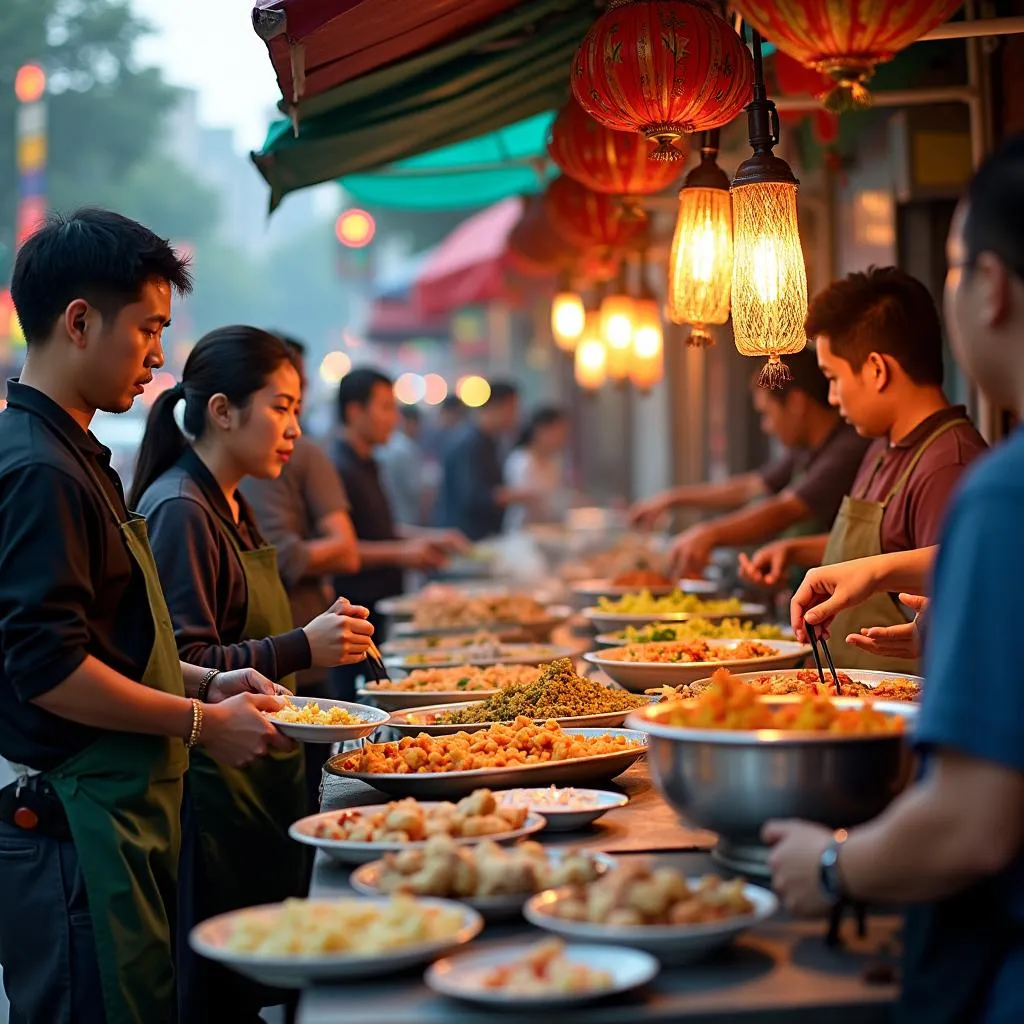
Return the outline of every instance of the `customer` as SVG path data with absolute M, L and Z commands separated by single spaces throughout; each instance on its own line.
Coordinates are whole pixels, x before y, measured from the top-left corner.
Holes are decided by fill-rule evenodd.
M 171 319 L 171 294 L 192 288 L 186 260 L 144 226 L 107 210 L 83 210 L 47 222 L 18 251 L 10 289 L 28 347 L 21 380 L 9 382 L 7 406 L 0 418 L 0 754 L 18 779 L 0 790 L 0 960 L 13 1024 L 150 1024 L 175 1020 L 176 1000 L 172 940 L 180 834 L 179 817 L 188 746 L 230 765 L 245 765 L 268 750 L 293 747 L 263 715 L 281 705 L 271 683 L 250 669 L 218 675 L 180 662 L 143 520 L 129 513 L 108 452 L 89 430 L 96 412 L 127 413 L 164 359 L 160 338 Z
M 770 856 L 774 886 L 792 913 L 821 914 L 840 897 L 871 903 L 910 905 L 903 934 L 902 1020 L 938 1024 L 973 1021 L 1001 1024 L 1024 1020 L 1024 694 L 1019 647 L 1024 571 L 1024 432 L 1019 427 L 1003 445 L 970 469 L 953 499 L 941 533 L 925 652 L 927 680 L 913 739 L 922 760 L 919 780 L 874 821 L 835 836 L 819 825 L 798 821 L 768 822 L 763 838 L 775 846 Z M 1024 411 L 1024 136 L 1017 135 L 981 166 L 955 216 L 949 239 L 945 308 L 953 348 L 963 367 L 994 405 Z
M 403 593 L 403 571 L 409 569 L 429 570 L 442 566 L 452 552 L 466 549 L 465 538 L 455 532 L 415 528 L 396 524 L 390 502 L 382 486 L 375 451 L 387 442 L 397 423 L 398 413 L 391 379 L 375 369 L 360 367 L 347 374 L 339 385 L 338 406 L 343 435 L 337 444 L 335 458 L 350 501 L 352 521 L 357 535 L 360 564 L 359 572 L 337 576 L 336 584 L 349 599 L 369 609 L 372 621 L 383 636 L 383 624 L 376 612 L 377 605 L 382 599 Z
M 443 526 L 456 529 L 475 542 L 501 533 L 506 509 L 511 504 L 532 500 L 535 496 L 532 491 L 517 491 L 505 485 L 502 464 L 501 442 L 516 426 L 519 412 L 518 388 L 513 383 L 498 381 L 492 383 L 489 399 L 461 429 L 448 448 L 443 461 L 443 474 L 440 498 L 440 521 Z
M 684 486 L 635 505 L 629 518 L 636 525 L 651 527 L 668 510 L 678 507 L 714 509 L 729 512 L 690 528 L 675 539 L 671 557 L 679 575 L 696 577 L 704 571 L 714 547 L 751 545 L 777 537 L 821 532 L 830 528 L 845 494 L 849 491 L 868 445 L 829 405 L 829 384 L 819 368 L 814 351 L 806 350 L 786 358 L 792 379 L 775 392 L 757 385 L 757 373 L 751 379 L 752 400 L 761 417 L 762 430 L 782 444 L 785 453 L 756 470 L 723 481 Z
M 505 529 L 512 532 L 534 523 L 557 523 L 563 521 L 571 504 L 571 492 L 566 481 L 565 451 L 568 441 L 568 420 L 562 410 L 552 406 L 544 406 L 535 411 L 529 420 L 515 447 L 506 460 L 504 470 L 505 485 L 513 492 L 533 495 L 533 500 L 511 503 L 505 514 Z
M 391 503 L 396 522 L 403 525 L 414 527 L 425 525 L 424 506 L 425 502 L 424 469 L 425 457 L 420 441 L 422 423 L 419 409 L 415 406 L 403 405 L 400 409 L 399 423 L 387 443 L 376 450 L 376 458 L 380 467 L 382 483 Z
M 251 506 L 261 535 L 276 549 L 278 568 L 289 597 L 294 627 L 307 625 L 337 598 L 329 579 L 334 574 L 357 572 L 359 566 L 358 545 L 343 484 L 331 460 L 316 442 L 303 433 L 295 438 L 291 456 L 278 477 L 245 477 L 238 487 Z M 332 744 L 306 744 L 305 749 L 307 793 L 311 810 L 318 810 L 323 764 L 333 751 Z M 327 668 L 312 667 L 295 674 L 296 691 L 306 697 L 331 698 L 334 692 Z M 308 393 L 303 344 L 276 331 L 288 347 L 300 376 L 303 396 Z
M 774 584 L 785 566 L 829 564 L 887 552 L 904 551 L 936 545 L 944 511 L 965 469 L 986 447 L 962 406 L 951 406 L 943 392 L 942 335 L 938 312 L 926 286 L 900 269 L 874 268 L 832 283 L 811 302 L 806 325 L 808 336 L 816 339 L 818 361 L 830 384 L 830 400 L 862 436 L 877 439 L 865 456 L 851 492 L 845 499 L 830 534 L 772 544 L 740 564 L 749 579 Z M 874 657 L 840 639 L 866 628 L 905 624 L 911 618 L 889 594 L 881 594 L 839 615 L 834 625 L 836 662 L 844 667 L 908 670 L 906 662 Z

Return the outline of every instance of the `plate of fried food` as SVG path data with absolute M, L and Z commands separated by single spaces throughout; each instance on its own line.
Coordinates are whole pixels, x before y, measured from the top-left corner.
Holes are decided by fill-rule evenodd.
M 189 942 L 196 952 L 262 984 L 296 989 L 314 982 L 387 974 L 428 962 L 474 939 L 484 927 L 482 917 L 471 908 L 453 901 L 400 895 L 383 898 L 364 897 L 326 900 L 291 899 L 282 903 L 257 906 L 216 916 L 193 928 Z
M 532 682 L 511 685 L 481 701 L 441 704 L 393 712 L 389 725 L 401 735 L 416 735 L 422 732 L 433 736 L 485 729 L 495 722 L 510 722 L 522 716 L 539 723 L 554 721 L 563 726 L 596 727 L 622 725 L 628 713 L 647 702 L 645 698 L 616 687 L 610 687 L 578 675 L 570 658 L 561 658 L 541 667 L 538 677 Z
M 737 617 L 760 621 L 767 613 L 766 605 L 744 602 L 736 598 L 706 598 L 677 589 L 666 595 L 657 596 L 647 591 L 629 594 L 616 599 L 606 597 L 598 599 L 597 604 L 583 609 L 581 614 L 600 632 L 610 632 L 632 626 L 644 626 L 652 623 L 683 622 L 699 617 L 709 620 Z
M 542 815 L 525 808 L 498 805 L 495 795 L 486 789 L 478 789 L 457 802 L 423 802 L 408 798 L 381 805 L 371 805 L 320 813 L 302 818 L 292 824 L 288 832 L 295 841 L 323 850 L 326 855 L 339 862 L 363 865 L 389 853 L 422 849 L 434 838 L 443 837 L 456 845 L 472 845 L 486 839 L 494 843 L 509 843 L 540 831 L 546 826 Z
M 629 729 L 564 729 L 553 721 L 538 725 L 525 716 L 507 724 L 497 723 L 486 729 L 434 737 L 424 734 L 403 738 L 395 743 L 369 744 L 358 749 L 329 758 L 324 770 L 343 778 L 358 779 L 390 795 L 446 799 L 467 794 L 480 787 L 511 788 L 526 786 L 575 785 L 606 781 L 620 775 L 646 752 L 646 734 Z
M 924 682 L 922 677 L 891 672 L 867 670 L 837 670 L 841 689 L 841 696 L 845 698 L 867 698 L 890 702 L 913 702 L 919 699 Z M 815 669 L 797 669 L 781 671 L 735 674 L 732 678 L 743 683 L 757 694 L 765 696 L 787 696 L 791 695 L 837 697 L 832 673 L 828 670 L 824 670 L 825 682 L 824 688 Z M 670 700 L 695 698 L 715 687 L 711 676 L 675 686 L 665 686 L 647 691 L 649 696 Z
M 329 699 L 292 695 L 287 698 L 284 706 L 276 711 L 264 713 L 277 729 L 285 735 L 300 742 L 326 744 L 364 738 L 388 723 L 390 716 L 385 710 L 361 704 Z
M 586 1003 L 633 990 L 651 981 L 661 969 L 657 959 L 642 951 L 621 947 L 575 944 L 567 946 L 557 939 L 545 939 L 523 952 L 508 948 L 478 951 L 436 961 L 428 969 L 425 976 L 427 986 L 440 994 L 474 1003 L 529 1011 L 552 1010 Z
M 772 623 L 755 623 L 737 618 L 729 618 L 713 621 L 699 617 L 678 623 L 654 623 L 638 627 L 630 626 L 612 633 L 599 634 L 595 639 L 601 647 L 620 647 L 638 643 L 668 642 L 697 639 L 716 640 L 794 640 L 792 630 Z
M 581 885 L 593 881 L 616 866 L 614 859 L 606 855 L 567 849 L 548 849 L 535 842 L 525 841 L 511 847 L 504 847 L 486 839 L 473 846 L 459 845 L 446 836 L 435 836 L 422 847 L 386 854 L 381 860 L 362 865 L 351 874 L 350 884 L 357 892 L 374 896 L 399 894 L 456 899 L 474 908 L 488 921 L 519 915 L 527 899 L 541 891 L 566 885 Z
M 699 639 L 676 641 L 640 643 L 588 653 L 583 658 L 596 666 L 617 683 L 631 690 L 644 691 L 652 687 L 680 685 L 705 677 L 719 665 L 726 663 L 736 670 L 760 668 L 767 670 L 795 667 L 810 655 L 810 646 L 791 641 L 728 640 L 718 642 Z
M 445 668 L 462 666 L 489 667 L 495 665 L 534 665 L 573 655 L 572 649 L 549 644 L 523 643 L 504 643 L 499 641 L 451 650 L 413 651 L 402 654 L 384 655 L 384 664 L 390 670 L 409 672 L 418 668 L 429 667 Z
M 360 699 L 371 701 L 378 707 L 388 710 L 415 708 L 430 705 L 463 702 L 469 697 L 484 699 L 489 698 L 508 686 L 532 683 L 539 678 L 541 669 L 535 665 L 497 665 L 485 667 L 463 665 L 455 667 L 415 669 L 403 677 L 368 682 L 356 692 Z
M 687 963 L 707 955 L 732 941 L 739 934 L 772 916 L 778 909 L 778 900 L 772 892 L 737 878 L 728 881 L 713 875 L 690 879 L 671 867 L 649 868 L 635 863 L 620 866 L 588 884 L 547 891 L 529 899 L 523 913 L 532 924 L 570 939 L 627 946 L 647 951 L 666 964 Z

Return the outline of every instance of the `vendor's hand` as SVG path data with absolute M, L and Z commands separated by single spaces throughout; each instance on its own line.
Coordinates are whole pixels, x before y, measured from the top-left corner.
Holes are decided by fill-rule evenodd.
M 862 629 L 859 634 L 850 634 L 846 639 L 847 643 L 870 654 L 882 657 L 902 658 L 912 660 L 919 658 L 921 653 L 921 643 L 918 625 L 919 616 L 928 604 L 928 599 L 917 595 L 899 594 L 900 601 L 915 612 L 915 618 L 911 622 L 887 627 L 870 627 Z
M 628 511 L 628 524 L 633 527 L 648 530 L 653 529 L 661 518 L 668 512 L 670 507 L 663 497 L 658 496 L 635 503 Z
M 798 916 L 815 916 L 827 913 L 832 907 L 820 889 L 820 860 L 833 835 L 831 830 L 821 825 L 799 820 L 770 820 L 762 827 L 761 836 L 763 843 L 772 847 L 767 860 L 772 873 L 772 888 L 779 896 L 788 912 Z
M 272 748 L 284 750 L 293 749 L 294 743 L 277 729 L 264 713 L 277 710 L 285 704 L 282 697 L 247 692 L 235 695 L 215 704 L 205 705 L 199 743 L 215 760 L 233 767 L 244 767 L 265 754 Z
M 771 587 L 778 586 L 790 562 L 791 548 L 788 541 L 782 540 L 767 544 L 750 556 L 741 553 L 738 562 L 740 576 L 749 583 L 760 586 Z
M 350 606 L 344 598 L 340 598 L 325 612 L 303 628 L 312 654 L 312 667 L 325 668 L 355 664 L 364 660 L 371 642 L 374 628 L 368 620 L 368 610 L 359 606 Z
M 251 667 L 220 673 L 210 682 L 206 698 L 207 703 L 216 704 L 240 693 L 248 692 L 260 694 L 287 696 L 292 695 L 290 690 L 273 682 Z
M 697 525 L 683 532 L 674 539 L 668 554 L 670 573 L 674 578 L 685 578 L 700 577 L 707 566 L 715 543 L 713 531 L 707 525 Z
M 445 565 L 448 560 L 448 552 L 434 541 L 426 538 L 418 538 L 406 542 L 403 563 L 407 568 L 425 570 L 430 570 L 440 568 Z
M 472 542 L 459 530 L 453 529 L 449 530 L 440 530 L 426 538 L 446 553 L 467 554 L 472 550 Z
M 831 623 L 839 612 L 861 603 L 877 591 L 877 583 L 873 559 L 864 558 L 823 566 L 809 570 L 791 600 L 791 622 L 796 638 L 805 644 L 808 640 L 805 621 L 815 627 L 817 635 L 825 639 L 829 639 Z

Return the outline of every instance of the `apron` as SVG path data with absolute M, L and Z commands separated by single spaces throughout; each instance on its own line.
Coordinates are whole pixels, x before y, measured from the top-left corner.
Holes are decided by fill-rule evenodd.
M 830 534 L 822 564 L 829 565 L 876 555 L 883 553 L 881 538 L 882 521 L 886 510 L 896 496 L 901 493 L 928 447 L 950 429 L 968 421 L 961 418 L 942 424 L 920 444 L 908 465 L 883 501 L 873 501 L 849 495 L 845 496 Z M 893 596 L 885 592 L 873 595 L 859 605 L 839 613 L 832 624 L 830 645 L 837 667 L 917 674 L 917 662 L 908 659 L 879 657 L 868 654 L 846 643 L 845 637 L 866 627 L 899 625 L 909 622 L 907 616 Z M 884 457 L 884 453 L 879 455 L 865 489 L 869 489 Z
M 183 739 L 111 732 L 45 775 L 63 804 L 85 881 L 101 981 L 107 1024 L 164 1024 L 175 1020 L 175 989 L 169 909 L 175 906 L 179 849 L 182 782 L 188 759 Z M 69 445 L 77 460 L 89 473 L 118 523 L 127 548 L 143 575 L 154 625 L 154 643 L 140 684 L 184 698 L 184 687 L 174 634 L 143 518 L 131 513 L 125 521 L 89 463 Z
M 228 911 L 306 894 L 306 856 L 304 848 L 289 837 L 288 826 L 306 813 L 305 762 L 301 745 L 290 751 L 273 750 L 246 768 L 234 768 L 219 764 L 200 750 L 193 750 L 187 778 L 205 876 L 211 883 L 206 887 L 209 905 L 195 908 L 200 920 Z M 276 550 L 270 545 L 253 551 L 243 551 L 231 531 L 221 523 L 241 562 L 247 583 L 247 614 L 241 639 L 260 639 L 293 629 L 290 605 L 277 568 Z M 289 679 L 280 679 L 281 685 L 289 685 Z

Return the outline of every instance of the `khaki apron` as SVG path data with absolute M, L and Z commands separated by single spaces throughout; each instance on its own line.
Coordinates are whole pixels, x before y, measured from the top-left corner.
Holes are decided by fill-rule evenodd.
M 166 1024 L 177 1017 L 169 908 L 174 908 L 180 841 L 180 816 L 183 777 L 188 761 L 184 740 L 178 738 L 110 732 L 45 776 L 63 803 L 85 882 L 108 1024 Z M 127 548 L 143 575 L 154 625 L 154 643 L 140 684 L 184 698 L 184 687 L 172 624 L 142 517 L 132 514 L 124 521 L 92 467 L 75 450 L 75 457 L 91 476 L 119 525 Z
M 197 827 L 209 905 L 195 908 L 199 921 L 220 913 L 306 894 L 306 850 L 288 836 L 288 827 L 306 812 L 305 769 L 303 751 L 300 745 L 292 751 L 274 751 L 245 768 L 232 768 L 218 763 L 200 750 L 193 750 L 187 779 Z M 241 639 L 258 639 L 290 631 L 293 627 L 290 606 L 277 566 L 276 551 L 271 545 L 252 551 L 242 551 L 231 531 L 221 524 L 240 558 L 247 584 L 247 615 Z M 279 680 L 282 685 L 289 685 L 289 679 Z
M 896 496 L 900 494 L 929 446 L 949 430 L 968 421 L 962 417 L 941 425 L 919 445 L 910 462 L 883 501 L 872 501 L 848 495 L 844 499 L 830 534 L 822 564 L 828 565 L 882 554 L 881 530 L 884 513 Z M 916 660 L 872 656 L 844 642 L 846 637 L 867 627 L 883 627 L 904 624 L 909 621 L 902 608 L 890 593 L 878 593 L 858 605 L 838 613 L 830 629 L 830 646 L 837 668 L 855 668 L 916 674 L 918 665 Z M 884 453 L 879 455 L 865 489 L 869 489 L 884 457 Z

